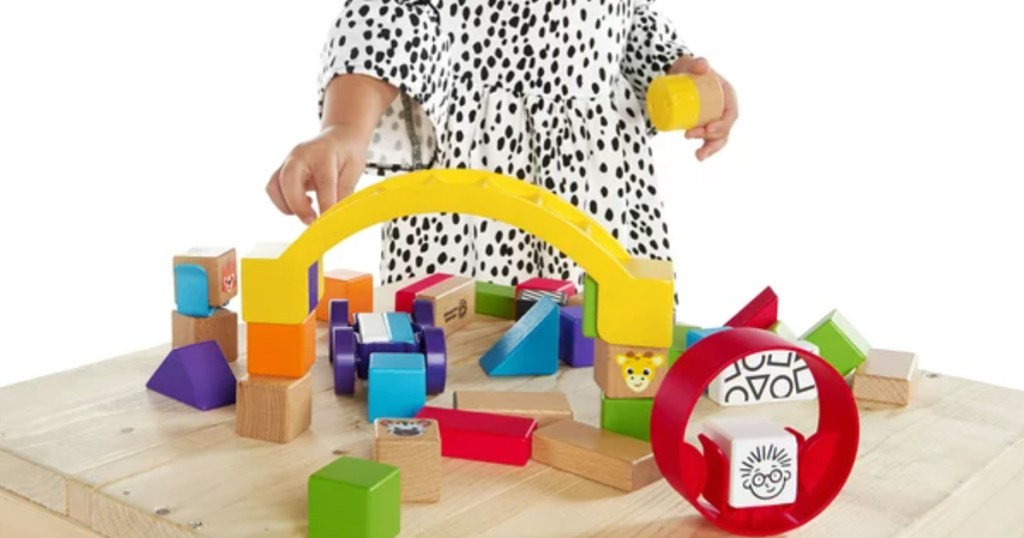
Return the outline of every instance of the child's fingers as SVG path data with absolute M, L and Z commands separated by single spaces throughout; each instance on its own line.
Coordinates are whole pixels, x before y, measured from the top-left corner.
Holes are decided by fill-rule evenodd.
M 696 156 L 699 161 L 703 161 L 718 153 L 728 143 L 728 138 L 719 138 L 721 139 L 710 140 L 706 141 L 702 147 L 697 150 Z
M 363 171 L 364 167 L 362 163 L 349 159 L 345 164 L 338 178 L 337 185 L 337 192 L 339 201 L 352 194 L 359 179 Z
M 684 135 L 686 139 L 698 139 L 706 137 L 706 131 L 705 127 L 697 127 L 686 131 Z
M 315 186 L 319 210 L 321 215 L 337 202 L 338 198 L 337 185 L 337 168 L 336 159 L 332 157 L 328 157 L 320 160 L 313 172 L 313 181 Z
M 709 73 L 711 70 L 709 62 L 704 57 L 683 56 L 676 61 L 669 70 L 669 74 L 688 74 L 701 75 Z
M 288 208 L 306 224 L 312 223 L 316 216 L 312 206 L 312 201 L 306 194 L 306 183 L 309 173 L 304 162 L 290 157 L 282 166 L 279 178 L 279 182 Z
M 275 207 L 285 215 L 291 215 L 293 214 L 288 207 L 279 183 L 280 167 L 274 173 L 267 185 L 266 189 L 267 193 Z

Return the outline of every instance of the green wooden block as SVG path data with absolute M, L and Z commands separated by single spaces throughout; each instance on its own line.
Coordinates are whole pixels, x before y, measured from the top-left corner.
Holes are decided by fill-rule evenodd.
M 653 404 L 653 398 L 629 399 L 617 399 L 607 398 L 602 395 L 601 402 L 601 428 L 608 431 L 645 441 L 650 441 L 650 421 Z
M 597 338 L 597 314 L 598 284 L 588 275 L 584 275 L 583 306 L 583 323 L 582 328 L 584 336 L 591 338 Z
M 699 329 L 701 327 L 683 324 L 675 324 L 673 331 L 673 341 L 668 353 L 668 367 L 670 368 L 687 349 L 687 334 L 694 329 Z
M 870 347 L 867 341 L 847 319 L 836 310 L 834 310 L 804 334 L 800 339 L 810 342 L 818 346 L 820 356 L 834 367 L 841 375 L 846 376 L 864 362 Z
M 476 313 L 506 319 L 515 319 L 515 287 L 478 281 L 475 286 L 476 298 L 476 305 L 475 309 Z
M 400 533 L 400 483 L 399 470 L 392 466 L 350 457 L 342 457 L 311 475 L 308 482 L 308 538 L 393 538 Z

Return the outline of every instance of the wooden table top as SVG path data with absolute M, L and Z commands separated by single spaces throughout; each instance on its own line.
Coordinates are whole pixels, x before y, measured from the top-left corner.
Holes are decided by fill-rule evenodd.
M 365 392 L 354 397 L 336 397 L 325 356 L 326 338 L 321 326 L 318 343 L 322 355 L 313 369 L 314 413 L 311 429 L 286 446 L 235 436 L 233 407 L 203 413 L 146 390 L 143 385 L 170 349 L 166 345 L 0 389 L 0 493 L 0 536 L 160 537 L 305 537 L 307 477 L 341 454 L 369 458 L 372 450 L 372 427 L 365 419 Z M 928 373 L 914 402 L 906 409 L 862 406 L 862 435 L 858 460 L 846 489 L 824 514 L 792 536 L 1000 536 L 1024 536 L 1024 393 Z M 402 506 L 402 537 L 721 536 L 663 481 L 628 494 L 534 462 L 523 468 L 445 459 L 441 503 Z M 453 389 L 560 390 L 567 394 L 579 421 L 598 423 L 599 393 L 590 369 L 562 369 L 554 376 L 531 378 L 486 378 L 476 360 L 511 325 L 509 321 L 481 319 L 449 338 L 449 390 L 428 403 L 450 407 Z M 816 402 L 773 404 L 752 408 L 724 410 L 707 401 L 700 403 L 692 425 L 712 414 L 758 413 L 809 433 L 816 426 Z M 244 356 L 232 368 L 244 374 Z M 7 361 L 39 358 L 7 357 Z

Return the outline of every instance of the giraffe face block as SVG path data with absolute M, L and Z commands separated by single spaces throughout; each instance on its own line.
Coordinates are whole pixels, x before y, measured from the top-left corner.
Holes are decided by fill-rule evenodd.
M 594 373 L 597 382 L 607 398 L 653 398 L 658 389 L 667 368 L 667 349 L 616 345 L 605 342 L 598 338 L 595 342 Z

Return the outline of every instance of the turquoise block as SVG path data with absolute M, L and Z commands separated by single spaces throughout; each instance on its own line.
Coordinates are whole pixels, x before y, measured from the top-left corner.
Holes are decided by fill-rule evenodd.
M 174 267 L 176 306 L 179 313 L 186 316 L 207 318 L 211 316 L 216 308 L 210 307 L 208 280 L 205 269 L 198 265 L 190 264 L 182 264 Z
M 410 418 L 415 416 L 425 404 L 426 396 L 426 364 L 424 355 L 412 353 L 371 353 L 369 360 L 368 387 L 368 404 L 367 408 L 368 420 L 372 422 L 377 418 Z
M 480 359 L 480 365 L 489 376 L 525 376 L 554 374 L 558 368 L 560 320 L 559 305 L 548 297 L 543 297 L 504 335 Z
M 717 328 L 695 329 L 689 330 L 686 335 L 686 348 L 688 349 L 704 338 L 716 333 L 725 331 L 731 329 L 728 327 L 715 327 Z
M 385 320 L 391 341 L 397 343 L 415 344 L 416 342 L 410 316 L 406 313 L 402 312 L 391 312 L 385 314 Z

